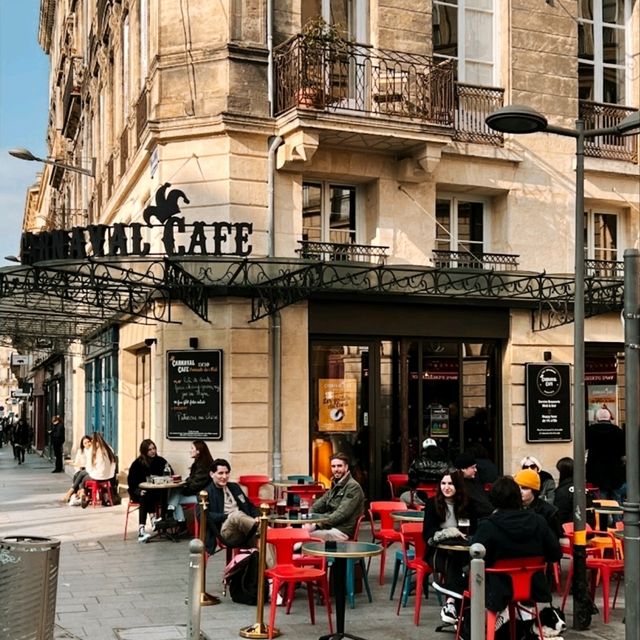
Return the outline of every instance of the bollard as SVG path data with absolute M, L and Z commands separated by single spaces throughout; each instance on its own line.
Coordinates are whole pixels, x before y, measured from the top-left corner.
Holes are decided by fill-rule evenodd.
M 265 579 L 267 534 L 267 530 L 269 506 L 263 503 L 260 506 L 261 515 L 259 519 L 259 567 L 256 618 L 256 623 L 247 627 L 242 628 L 238 631 L 240 636 L 246 638 L 261 638 L 276 637 L 280 635 L 279 631 L 275 626 L 269 634 L 269 626 L 264 624 L 265 583 Z
M 206 512 L 208 508 L 208 494 L 206 490 L 201 490 L 199 495 L 201 511 L 200 515 L 199 532 L 199 539 L 202 544 L 202 570 L 200 574 L 201 578 L 200 587 L 200 605 L 205 606 L 216 605 L 220 603 L 220 599 L 206 592 L 206 568 L 207 564 L 206 559 Z
M 187 626 L 187 640 L 200 640 L 201 602 L 200 604 L 202 574 L 204 574 L 204 554 L 205 550 L 203 542 L 198 539 L 192 539 L 189 544 L 189 593 L 188 597 L 189 611 L 189 618 Z
M 474 543 L 470 548 L 471 563 L 470 564 L 470 575 L 469 584 L 471 597 L 470 620 L 470 632 L 471 640 L 482 640 L 486 637 L 485 630 L 486 625 L 485 604 L 485 567 L 484 558 L 486 554 L 486 549 L 481 543 Z

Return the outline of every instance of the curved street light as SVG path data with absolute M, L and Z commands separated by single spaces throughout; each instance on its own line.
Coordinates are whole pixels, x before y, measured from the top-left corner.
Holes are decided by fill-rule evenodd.
M 574 349 L 574 428 L 573 447 L 574 469 L 573 518 L 574 528 L 574 564 L 573 583 L 574 605 L 574 629 L 585 630 L 591 623 L 592 605 L 587 588 L 586 569 L 585 482 L 585 417 L 584 350 L 585 291 L 584 250 L 581 240 L 584 224 L 584 157 L 585 139 L 611 135 L 628 135 L 640 130 L 640 111 L 633 112 L 614 127 L 585 130 L 584 121 L 580 118 L 575 121 L 575 129 L 549 125 L 546 117 L 527 105 L 511 105 L 500 108 L 486 118 L 485 122 L 491 128 L 502 133 L 521 134 L 544 132 L 574 138 L 576 143 L 575 252 Z M 638 457 L 639 439 L 637 425 L 637 388 L 626 394 L 627 402 L 635 407 L 628 415 L 636 417 L 635 425 L 627 422 L 626 437 L 627 465 L 627 498 L 624 504 L 625 542 L 626 639 L 638 638 L 640 599 L 638 576 L 640 564 L 640 480 L 638 476 Z M 634 382 L 626 378 L 626 388 L 630 389 Z
M 25 161 L 34 161 L 59 167 L 66 170 L 82 174 L 91 177 L 95 176 L 93 169 L 89 169 L 78 166 L 66 164 L 56 160 L 47 158 L 41 158 L 31 153 L 28 149 L 20 148 L 15 148 L 8 151 L 9 155 Z

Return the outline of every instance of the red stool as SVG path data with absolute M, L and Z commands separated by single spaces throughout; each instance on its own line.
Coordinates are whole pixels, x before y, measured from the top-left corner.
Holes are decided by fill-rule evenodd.
M 96 505 L 101 505 L 102 501 L 101 496 L 103 492 L 106 492 L 108 503 L 113 507 L 113 503 L 111 491 L 111 484 L 110 480 L 101 480 L 87 479 L 84 483 L 85 490 L 91 492 L 91 499 L 94 509 Z

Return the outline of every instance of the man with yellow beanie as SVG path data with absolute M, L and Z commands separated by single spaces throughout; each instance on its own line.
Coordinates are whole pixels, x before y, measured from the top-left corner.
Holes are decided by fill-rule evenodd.
M 540 475 L 532 469 L 523 469 L 514 474 L 514 479 L 520 488 L 523 506 L 526 509 L 530 509 L 542 516 L 558 539 L 562 537 L 563 533 L 558 510 L 554 505 L 539 498 L 541 483 Z

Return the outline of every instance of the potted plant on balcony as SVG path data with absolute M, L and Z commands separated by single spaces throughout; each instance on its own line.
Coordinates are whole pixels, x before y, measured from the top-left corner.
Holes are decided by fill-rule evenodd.
M 321 16 L 307 21 L 302 30 L 301 49 L 301 69 L 298 97 L 298 104 L 318 108 L 323 108 L 329 100 L 327 81 L 331 79 L 331 66 L 338 52 L 345 49 L 346 41 L 341 37 L 338 25 L 327 23 Z

